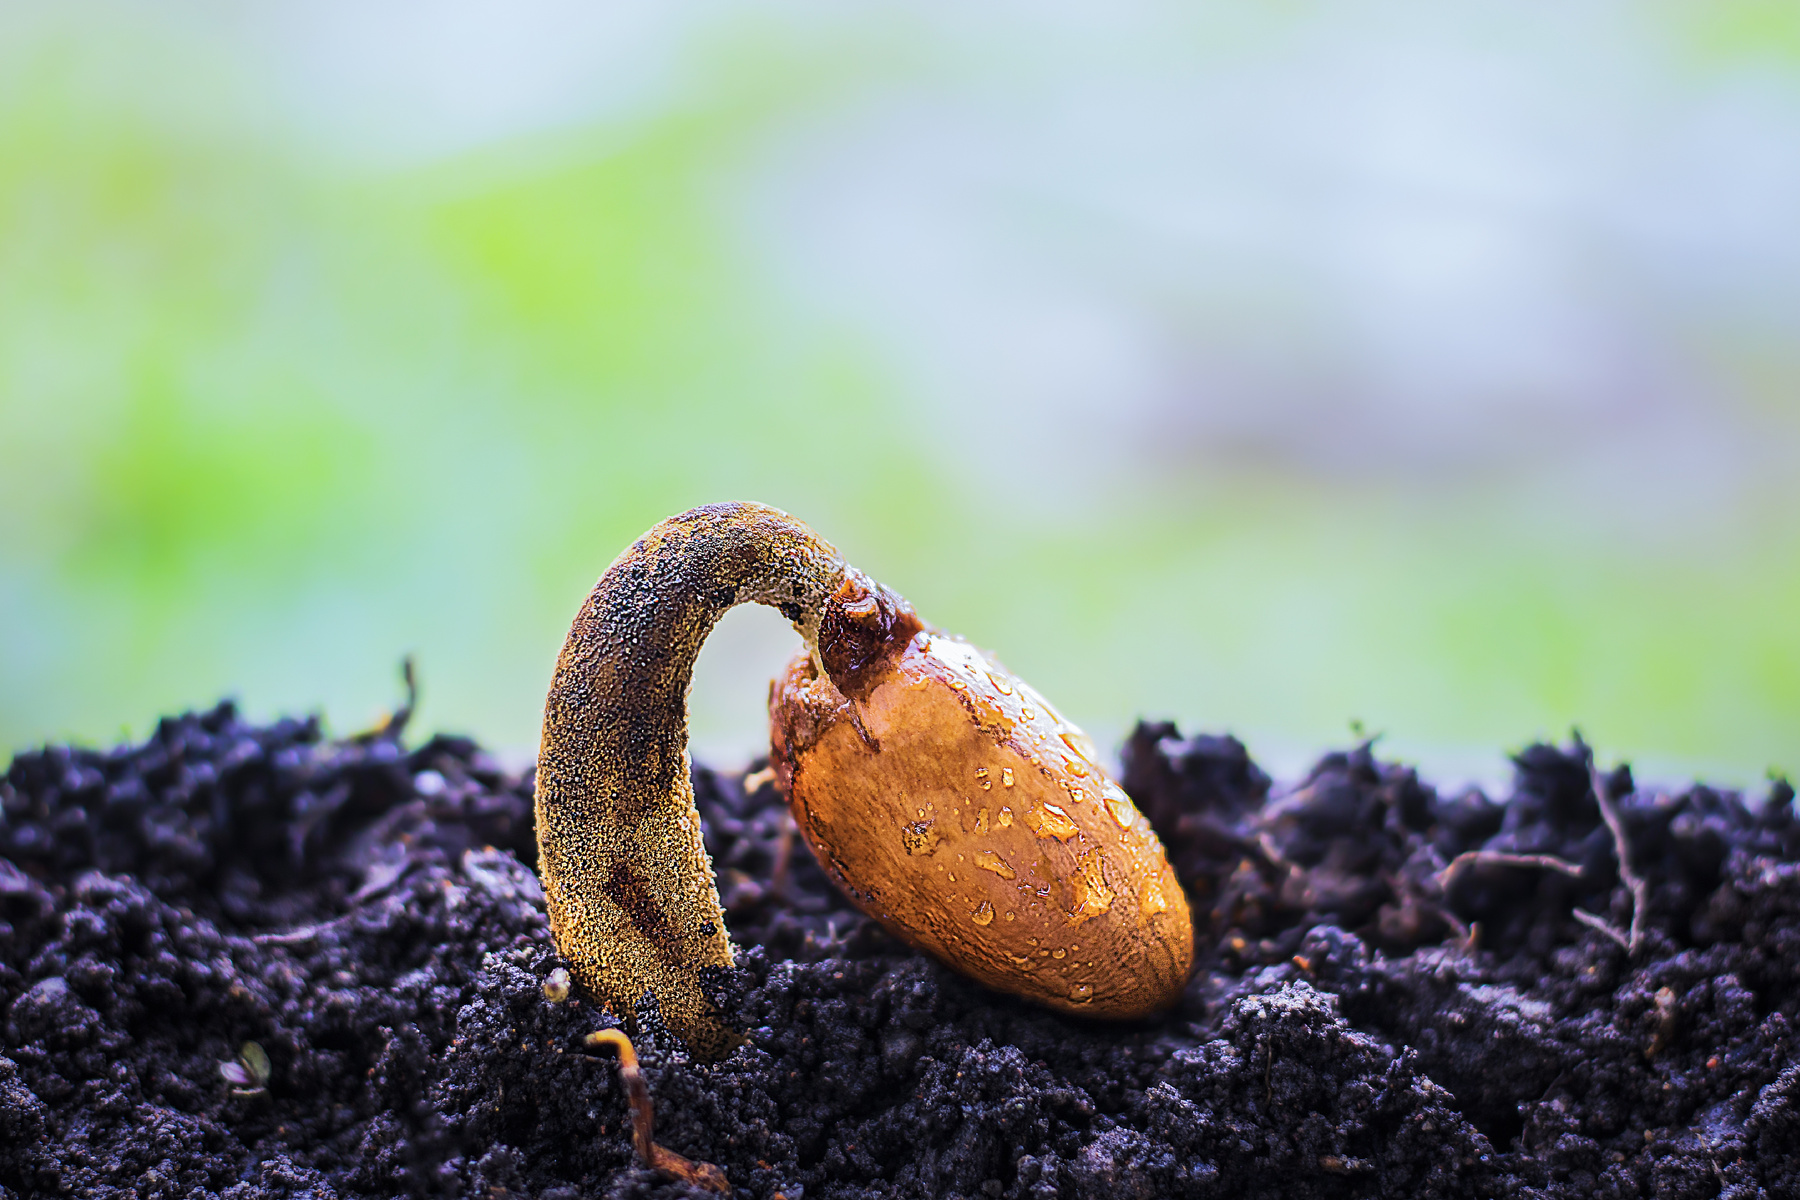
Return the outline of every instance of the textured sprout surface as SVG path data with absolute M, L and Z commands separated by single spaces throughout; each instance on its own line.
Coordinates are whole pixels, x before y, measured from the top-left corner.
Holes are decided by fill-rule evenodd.
M 1784 784 L 1748 798 L 1695 787 L 1663 795 L 1608 777 L 1651 900 L 1638 956 L 1569 916 L 1580 905 L 1623 930 L 1632 916 L 1579 747 L 1526 749 L 1510 796 L 1447 795 L 1361 748 L 1324 757 L 1307 779 L 1272 784 L 1233 741 L 1141 725 L 1125 748 L 1124 783 L 1161 835 L 1194 901 L 1201 965 L 1176 1012 L 1124 1027 L 1066 1019 L 990 993 L 899 947 L 837 897 L 797 840 L 777 881 L 787 827 L 772 788 L 698 769 L 693 780 L 741 970 L 720 986 L 751 1032 L 748 1045 L 716 1065 L 680 1061 L 652 1037 L 641 1041 L 662 1144 L 723 1167 L 742 1196 L 833 1197 L 1755 1196 L 1800 1194 L 1800 834 Z M 145 744 L 100 751 L 53 748 L 16 757 L 0 784 L 0 1196 L 677 1196 L 681 1190 L 636 1166 L 617 1071 L 580 1053 L 583 1036 L 609 1020 L 585 1003 L 549 1003 L 542 986 L 557 963 L 532 875 L 531 781 L 505 774 L 467 740 L 325 742 L 306 721 L 252 727 L 224 708 L 167 720 Z M 1438 889 L 1436 871 L 1474 848 L 1566 857 L 1583 875 L 1481 866 Z M 246 1041 L 267 1053 L 266 1087 L 231 1082 Z

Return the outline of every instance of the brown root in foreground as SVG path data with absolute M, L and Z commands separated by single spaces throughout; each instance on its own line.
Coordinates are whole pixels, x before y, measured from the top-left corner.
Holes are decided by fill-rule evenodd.
M 645 1165 L 679 1180 L 714 1192 L 729 1194 L 732 1189 L 723 1171 L 711 1163 L 693 1161 L 655 1143 L 653 1108 L 633 1044 L 623 1031 L 615 1028 L 592 1032 L 585 1040 L 589 1047 L 611 1046 L 616 1050 L 619 1062 L 619 1073 L 625 1085 L 632 1120 L 634 1149 Z

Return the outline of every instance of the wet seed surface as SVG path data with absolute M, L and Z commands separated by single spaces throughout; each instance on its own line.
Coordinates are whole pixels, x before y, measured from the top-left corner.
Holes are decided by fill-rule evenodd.
M 1195 905 L 1201 966 L 1175 1013 L 1123 1027 L 1063 1018 L 990 993 L 897 946 L 841 900 L 791 833 L 775 790 L 700 769 L 694 781 L 741 967 L 715 989 L 751 1037 L 724 1063 L 700 1067 L 640 1037 L 661 1143 L 724 1168 L 740 1195 L 757 1197 L 1554 1196 L 1800 1195 L 1800 828 L 1785 784 L 1756 795 L 1639 789 L 1623 769 L 1606 777 L 1648 903 L 1635 955 L 1621 943 L 1634 912 L 1579 746 L 1527 748 L 1509 797 L 1441 793 L 1363 748 L 1324 757 L 1306 779 L 1275 789 L 1235 742 L 1145 724 L 1127 744 L 1122 784 L 1161 837 Z M 166 720 L 144 745 L 20 754 L 0 782 L 0 1197 L 673 1196 L 684 1193 L 636 1165 L 617 1071 L 580 1053 L 584 1035 L 611 1021 L 565 991 L 532 874 L 531 780 L 503 773 L 466 739 L 325 741 L 307 721 L 253 727 L 227 707 Z M 1443 870 L 1466 850 L 1560 857 L 1580 874 L 1487 861 Z

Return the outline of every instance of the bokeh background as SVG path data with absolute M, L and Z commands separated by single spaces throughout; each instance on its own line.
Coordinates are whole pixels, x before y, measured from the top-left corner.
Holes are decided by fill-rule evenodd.
M 1610 757 L 1741 785 L 1800 761 L 1800 8 L 1779 2 L 986 5 L 324 0 L 302 4 L 66 1 L 0 5 L 0 753 L 56 737 L 103 743 L 229 693 L 254 714 L 320 710 L 337 733 L 367 726 L 398 700 L 400 656 L 417 656 L 423 723 L 530 756 L 551 663 L 579 599 L 618 549 L 661 516 L 713 499 L 758 498 L 800 514 L 934 621 L 991 648 L 1105 741 L 1144 714 L 1239 736 L 1283 771 L 1365 730 L 1442 778 L 1502 775 L 1505 751 L 1577 726 Z M 739 610 L 708 646 L 694 692 L 698 754 L 733 764 L 759 749 L 764 687 L 795 639 L 774 613 Z

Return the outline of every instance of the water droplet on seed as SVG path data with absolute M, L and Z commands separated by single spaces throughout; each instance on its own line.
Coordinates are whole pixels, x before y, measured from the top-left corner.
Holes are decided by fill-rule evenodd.
M 1061 739 L 1070 750 L 1083 759 L 1091 763 L 1098 763 L 1097 752 L 1092 742 L 1082 730 L 1073 726 L 1067 726 L 1060 732 Z
M 974 831 L 978 834 L 983 834 L 988 832 L 989 828 L 989 809 L 983 806 L 978 813 Z
M 1115 822 L 1123 828 L 1131 828 L 1137 816 L 1137 811 L 1128 796 L 1115 786 L 1109 786 L 1105 796 L 1106 805 Z
M 1013 823 L 1013 813 L 1010 807 L 1002 807 L 998 817 L 998 824 L 1002 827 L 1010 827 Z
M 1053 951 L 1053 957 L 1059 960 L 1064 959 L 1067 954 L 1067 950 L 1060 948 Z
M 1004 859 L 996 852 L 989 850 L 975 852 L 974 861 L 979 868 L 992 872 L 1006 880 L 1016 879 L 1016 873 Z
M 1094 991 L 1090 984 L 1082 983 L 1076 983 L 1070 987 L 1070 998 L 1078 1003 L 1084 1003 L 1091 1000 Z
M 1096 854 L 1082 860 L 1070 883 L 1074 906 L 1068 915 L 1069 924 L 1076 925 L 1108 910 L 1114 901 L 1115 893 L 1105 880 L 1100 856 Z
M 1024 818 L 1028 827 L 1039 837 L 1054 837 L 1064 842 L 1078 833 L 1078 828 L 1064 809 L 1056 805 L 1047 803 L 1027 811 Z
M 988 769 L 985 766 L 976 768 L 975 775 L 980 787 L 984 790 L 991 789 L 991 782 Z
M 1010 788 L 1014 785 L 1013 770 L 1009 767 L 1002 768 L 1001 780 L 1003 788 Z
M 983 900 L 979 906 L 971 915 L 971 919 L 977 924 L 985 927 L 993 921 L 995 913 L 989 901 Z
M 1010 695 L 1014 692 L 1011 683 L 1004 675 L 989 671 L 987 674 L 994 687 L 1004 695 Z
M 1153 873 L 1149 878 L 1140 901 L 1140 912 L 1146 916 L 1167 910 L 1168 905 L 1162 889 L 1160 879 Z
M 1036 714 L 1034 710 L 1028 705 L 1022 707 L 1021 714 L 1024 720 L 1028 722 L 1035 720 Z

